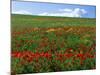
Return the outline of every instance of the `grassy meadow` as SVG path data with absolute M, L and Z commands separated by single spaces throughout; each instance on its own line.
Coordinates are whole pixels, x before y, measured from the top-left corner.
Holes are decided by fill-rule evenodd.
M 94 18 L 78 18 L 60 17 L 44 16 L 40 16 L 22 15 L 12 14 L 11 17 L 12 18 L 11 23 L 11 58 L 12 56 L 11 63 L 11 67 L 12 73 L 16 73 L 20 74 L 25 73 L 37 73 L 50 72 L 65 71 L 82 70 L 86 70 L 95 69 L 96 67 L 96 19 Z

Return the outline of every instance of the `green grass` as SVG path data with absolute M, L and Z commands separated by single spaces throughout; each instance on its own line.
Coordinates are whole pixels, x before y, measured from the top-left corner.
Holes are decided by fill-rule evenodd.
M 11 28 L 12 32 L 11 47 L 12 52 L 17 52 L 30 51 L 34 53 L 40 52 L 39 53 L 47 52 L 52 53 L 52 55 L 51 59 L 47 59 L 42 57 L 40 57 L 37 62 L 34 58 L 31 63 L 26 60 L 22 58 L 20 58 L 12 57 L 12 62 L 11 66 L 12 68 L 12 72 L 19 73 L 34 73 L 47 72 L 64 71 L 83 70 L 94 69 L 96 65 L 95 58 L 95 54 L 96 50 L 95 46 L 96 40 L 96 25 L 95 23 L 96 19 L 84 18 L 76 18 L 60 17 L 42 16 L 21 15 L 14 15 L 12 14 Z M 62 54 L 66 54 L 65 53 L 69 54 L 73 54 L 75 55 L 70 58 L 63 57 L 57 56 L 61 59 L 57 60 L 56 59 L 56 54 L 60 54 L 58 53 Z M 88 53 L 93 56 L 94 56 L 93 58 L 88 56 L 87 55 L 85 60 L 75 56 L 78 54 L 88 55 L 86 54 Z M 31 58 L 26 55 L 25 57 L 27 58 Z M 24 61 L 24 64 L 21 63 Z M 70 51 L 68 50 L 73 49 Z M 82 65 L 81 63 L 82 61 Z
M 16 27 L 20 27 L 19 26 L 23 28 L 23 27 L 27 27 L 28 24 L 28 27 L 44 27 L 42 28 L 47 27 L 56 27 L 71 26 L 95 26 L 95 22 L 96 22 L 94 17 L 94 19 L 86 18 L 76 18 L 62 17 L 57 17 L 43 16 L 38 16 L 24 15 L 12 15 L 12 19 L 11 23 L 12 21 L 12 26 Z

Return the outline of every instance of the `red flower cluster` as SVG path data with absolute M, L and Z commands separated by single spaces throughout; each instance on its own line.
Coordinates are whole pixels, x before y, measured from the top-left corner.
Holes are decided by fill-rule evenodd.
M 36 53 L 29 51 L 25 51 L 21 52 L 15 51 L 17 52 L 12 52 L 12 57 L 19 58 L 21 58 L 29 62 L 32 62 L 35 58 L 38 62 L 38 59 L 43 57 L 48 59 L 52 59 L 50 58 L 54 55 L 48 52 L 41 52 L 43 53 L 36 52 Z M 62 62 L 63 58 L 69 58 L 73 57 L 80 58 L 81 62 L 87 58 L 95 58 L 93 57 L 95 56 L 88 53 L 84 54 L 78 53 L 80 54 L 66 53 L 64 54 L 56 53 L 55 56 L 57 59 L 57 60 L 61 60 Z
M 39 52 L 34 53 L 30 51 L 24 51 L 22 52 L 12 52 L 12 57 L 18 58 L 22 58 L 30 62 L 34 60 L 32 59 L 37 59 L 41 57 L 50 58 L 51 58 L 52 55 L 47 52 L 43 53 L 45 52 L 41 53 L 37 53 Z

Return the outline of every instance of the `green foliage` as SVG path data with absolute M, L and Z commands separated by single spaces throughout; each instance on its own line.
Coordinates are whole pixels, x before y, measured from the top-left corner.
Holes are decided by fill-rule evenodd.
M 35 58 L 31 63 L 24 60 L 24 63 L 26 64 L 21 64 L 21 61 L 23 61 L 23 59 L 17 58 L 12 57 L 11 63 L 11 67 L 12 71 L 20 74 L 23 73 L 31 73 L 46 72 L 65 71 L 80 70 L 91 69 L 95 68 L 96 62 L 94 61 L 96 61 L 95 57 L 93 58 L 91 58 L 87 57 L 86 60 L 83 61 L 83 64 L 80 64 L 81 60 L 81 58 L 76 55 L 79 54 L 84 53 L 82 54 L 88 53 L 89 50 L 91 55 L 96 55 L 94 54 L 96 50 L 95 47 L 95 19 L 83 18 L 76 18 L 60 17 L 56 17 L 38 16 L 20 15 L 12 15 L 12 19 L 11 23 L 12 31 L 11 47 L 12 51 L 17 51 L 21 52 L 26 51 L 30 51 L 35 53 L 50 52 L 52 53 L 52 57 L 48 59 L 44 57 L 40 57 L 38 61 Z M 66 51 L 67 55 L 69 53 L 74 54 L 74 56 L 70 58 L 66 57 L 67 58 L 56 56 L 57 55 L 56 53 L 64 54 Z M 56 58 L 58 57 L 59 59 Z M 51 32 L 50 30 L 51 28 Z M 77 59 L 74 59 L 75 58 Z

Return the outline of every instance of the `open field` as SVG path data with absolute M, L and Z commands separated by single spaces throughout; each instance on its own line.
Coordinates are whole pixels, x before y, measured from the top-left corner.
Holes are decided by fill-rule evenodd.
M 12 68 L 12 72 L 15 73 L 32 73 L 49 72 L 64 71 L 83 70 L 95 69 L 96 67 L 96 23 L 95 25 L 96 20 L 95 19 L 83 18 L 75 18 L 59 17 L 55 17 L 39 16 L 21 15 L 12 15 L 11 28 L 11 37 L 12 35 L 11 44 L 12 45 L 11 47 L 12 53 L 11 51 L 12 58 L 11 62 L 12 62 L 11 66 Z

